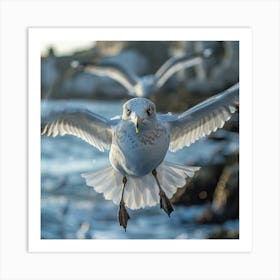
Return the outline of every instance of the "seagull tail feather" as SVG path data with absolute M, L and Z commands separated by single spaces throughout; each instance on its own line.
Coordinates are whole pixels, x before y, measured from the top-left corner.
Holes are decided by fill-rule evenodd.
M 125 187 L 124 198 L 125 205 L 132 210 L 158 205 L 160 201 L 158 186 L 152 174 L 151 173 L 141 177 L 127 176 L 127 182 Z M 82 174 L 86 181 L 87 185 L 93 187 L 97 193 L 103 193 L 105 199 L 112 200 L 117 206 L 120 202 L 123 184 L 122 183 L 123 175 L 111 167 L 100 170 Z M 157 176 L 163 190 L 168 198 L 172 198 L 177 189 L 185 185 L 187 177 L 193 177 L 196 171 L 200 169 L 199 167 L 191 166 L 186 166 L 163 161 L 157 168 Z

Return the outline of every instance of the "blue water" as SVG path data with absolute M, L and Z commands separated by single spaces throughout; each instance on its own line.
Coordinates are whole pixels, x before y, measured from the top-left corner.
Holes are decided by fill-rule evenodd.
M 118 207 L 111 202 L 104 199 L 102 195 L 97 193 L 91 188 L 86 185 L 84 180 L 80 175 L 81 173 L 101 168 L 108 165 L 108 152 L 103 153 L 88 144 L 77 138 L 70 136 L 52 138 L 43 136 L 41 140 L 41 238 L 70 239 L 83 238 L 106 239 L 121 239 L 125 238 L 142 239 L 160 239 L 191 238 L 200 239 L 205 238 L 221 225 L 199 225 L 195 223 L 195 218 L 204 211 L 206 206 L 176 206 L 170 218 L 157 206 L 133 211 L 129 209 L 130 219 L 128 223 L 127 233 L 120 227 L 117 220 Z M 70 108 L 84 108 L 109 118 L 121 114 L 123 101 L 89 101 L 71 100 L 69 101 L 54 101 L 42 102 L 42 118 L 54 112 Z M 187 149 L 183 149 L 175 153 L 168 153 L 167 159 L 173 162 L 190 164 L 199 163 L 203 166 L 213 159 L 213 155 L 221 144 L 210 140 L 203 140 L 197 142 Z M 230 221 L 221 226 L 226 229 L 239 229 L 238 221 Z M 231 149 L 238 149 L 238 143 L 233 142 Z M 219 157 L 215 157 L 215 161 L 219 161 Z M 204 153 L 200 153 L 202 146 Z

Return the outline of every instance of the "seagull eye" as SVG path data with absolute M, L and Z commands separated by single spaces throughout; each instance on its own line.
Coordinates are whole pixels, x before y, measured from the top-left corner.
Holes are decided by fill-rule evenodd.
M 128 117 L 131 113 L 131 110 L 129 109 L 127 109 L 126 113 Z
M 152 115 L 153 111 L 152 107 L 149 107 L 147 111 L 147 113 L 149 116 Z

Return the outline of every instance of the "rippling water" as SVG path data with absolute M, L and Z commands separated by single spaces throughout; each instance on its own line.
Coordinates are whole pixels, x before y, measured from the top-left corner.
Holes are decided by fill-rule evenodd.
M 111 202 L 104 199 L 102 195 L 97 193 L 91 188 L 87 186 L 80 174 L 84 172 L 101 168 L 109 164 L 108 152 L 103 153 L 79 139 L 71 136 L 55 137 L 42 137 L 41 142 L 41 238 L 70 239 L 82 238 L 111 239 L 133 238 L 138 239 L 155 239 L 194 238 L 198 239 L 205 238 L 219 226 L 215 225 L 199 225 L 195 223 L 195 218 L 204 210 L 206 206 L 194 206 L 190 207 L 176 206 L 170 218 L 157 206 L 134 211 L 128 210 L 131 217 L 128 224 L 127 233 L 120 227 L 117 220 L 118 207 Z M 86 101 L 73 100 L 69 101 L 54 101 L 42 102 L 42 118 L 55 111 L 71 108 L 85 108 L 107 117 L 111 117 L 121 114 L 123 101 L 92 101 Z M 196 162 L 204 164 L 211 159 L 217 144 L 213 142 L 205 140 L 196 143 L 187 149 L 183 149 L 175 153 L 168 153 L 167 157 L 169 161 L 190 164 Z M 229 221 L 222 226 L 227 229 L 238 229 L 238 221 Z M 202 145 L 205 152 L 201 154 Z

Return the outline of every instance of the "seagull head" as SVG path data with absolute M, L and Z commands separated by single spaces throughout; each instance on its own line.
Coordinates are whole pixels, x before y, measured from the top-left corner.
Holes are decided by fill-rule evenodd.
M 142 130 L 149 126 L 149 124 L 152 124 L 156 119 L 156 111 L 155 104 L 151 101 L 145 98 L 133 98 L 126 102 L 123 106 L 123 110 L 122 119 L 126 121 L 131 121 L 135 127 L 135 130 L 137 134 Z

